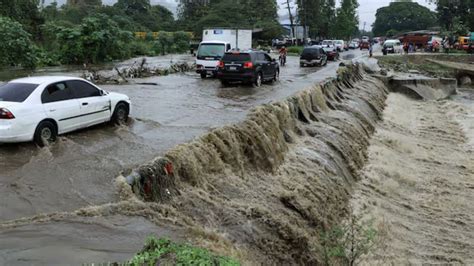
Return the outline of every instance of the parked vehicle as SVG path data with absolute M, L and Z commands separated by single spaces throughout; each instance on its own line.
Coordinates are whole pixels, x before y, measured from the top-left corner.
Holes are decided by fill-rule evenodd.
M 217 76 L 224 86 L 230 82 L 237 81 L 249 84 L 253 84 L 257 87 L 261 86 L 263 82 L 270 81 L 278 81 L 280 70 L 278 62 L 270 57 L 270 55 L 261 51 L 254 51 L 251 50 L 247 51 L 242 51 L 226 52 L 219 64 Z
M 366 49 L 369 50 L 370 48 L 370 43 L 367 41 L 362 41 L 360 44 L 360 50 Z
M 56 141 L 56 136 L 105 122 L 112 121 L 118 124 L 126 122 L 131 111 L 131 102 L 128 96 L 103 90 L 86 80 L 72 77 L 33 77 L 14 80 L 0 86 L 0 142 L 6 143 L 11 142 L 24 142 L 33 141 L 41 146 Z
M 359 47 L 359 43 L 357 42 L 352 41 L 349 45 L 348 48 L 351 49 L 357 49 Z
M 336 40 L 334 41 L 337 51 L 339 52 L 343 52 L 344 50 L 344 46 L 345 44 L 343 40 Z
M 321 46 L 313 46 L 309 47 L 305 47 L 300 57 L 300 65 L 301 67 L 308 66 L 316 66 L 314 65 L 322 66 L 327 64 L 327 56 L 325 52 Z
M 333 40 L 323 40 L 321 43 L 322 46 L 325 47 L 331 47 L 335 45 Z
M 339 59 L 339 54 L 336 48 L 334 47 L 324 47 L 323 50 L 325 51 L 328 60 L 334 61 Z
M 469 44 L 470 36 L 460 36 L 454 46 L 455 49 L 461 50 L 465 50 L 467 51 L 469 47 Z
M 208 75 L 215 76 L 217 72 L 219 62 L 222 58 L 225 52 L 229 51 L 232 49 L 238 49 L 243 50 L 250 49 L 252 45 L 252 30 L 236 29 L 205 29 L 203 32 L 203 40 L 200 44 L 198 49 L 196 63 L 196 72 L 201 75 L 201 78 L 206 78 Z
M 386 40 L 383 45 L 383 49 L 384 51 L 385 49 L 386 53 L 403 53 L 403 48 L 400 41 L 401 40 Z

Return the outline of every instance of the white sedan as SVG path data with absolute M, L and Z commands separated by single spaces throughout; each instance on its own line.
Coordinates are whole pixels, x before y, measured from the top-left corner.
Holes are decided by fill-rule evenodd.
M 24 142 L 33 141 L 41 146 L 54 141 L 58 135 L 110 121 L 120 124 L 127 121 L 131 110 L 131 102 L 128 96 L 122 94 L 105 91 L 83 79 L 72 77 L 47 76 L 49 77 L 33 77 L 14 80 L 0 86 L 0 143 Z

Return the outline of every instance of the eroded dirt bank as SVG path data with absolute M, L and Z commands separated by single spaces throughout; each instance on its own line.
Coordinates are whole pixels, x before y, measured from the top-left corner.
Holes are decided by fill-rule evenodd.
M 473 143 L 474 107 L 472 100 L 467 98 L 474 93 L 465 91 L 465 106 L 460 96 L 451 100 L 435 101 L 417 101 L 400 94 L 393 93 L 388 96 L 387 107 L 384 112 L 384 121 L 379 125 L 369 148 L 369 161 L 362 171 L 362 181 L 357 184 L 352 203 L 357 214 L 362 215 L 364 220 L 375 219 L 379 229 L 386 233 L 381 245 L 365 258 L 365 263 L 371 265 L 400 265 L 430 263 L 459 264 L 474 265 L 474 147 Z

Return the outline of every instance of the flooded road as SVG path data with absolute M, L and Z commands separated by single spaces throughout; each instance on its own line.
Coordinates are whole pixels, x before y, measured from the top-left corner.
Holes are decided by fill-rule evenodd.
M 331 62 L 324 68 L 300 68 L 296 57 L 289 57 L 289 62 L 281 71 L 280 81 L 274 84 L 266 84 L 260 88 L 255 88 L 237 85 L 223 88 L 218 80 L 208 79 L 202 80 L 197 74 L 189 73 L 137 80 L 136 82 L 156 83 L 158 85 L 145 85 L 133 84 L 117 86 L 101 86 L 106 90 L 128 94 L 133 102 L 132 120 L 129 125 L 121 127 L 103 125 L 62 136 L 53 146 L 41 149 L 30 143 L 0 146 L 0 192 L 2 199 L 0 206 L 0 229 L 4 226 L 9 228 L 0 231 L 0 264 L 22 261 L 26 264 L 33 262 L 42 263 L 59 263 L 61 258 L 55 261 L 42 250 L 24 251 L 43 245 L 44 250 L 53 251 L 58 247 L 63 247 L 62 258 L 67 258 L 71 252 L 80 250 L 91 262 L 111 259 L 118 260 L 126 259 L 141 246 L 145 235 L 166 230 L 142 219 L 119 216 L 114 218 L 71 218 L 70 224 L 63 222 L 52 225 L 33 226 L 26 219 L 25 225 L 16 229 L 11 228 L 7 221 L 43 214 L 53 213 L 62 217 L 63 213 L 120 200 L 114 188 L 114 180 L 122 171 L 126 173 L 144 162 L 149 161 L 176 145 L 190 140 L 214 128 L 242 120 L 252 107 L 284 98 L 317 82 L 335 76 L 339 62 Z M 127 226 L 133 227 L 142 224 L 136 232 L 128 230 L 122 240 L 114 239 L 120 230 Z M 359 56 L 360 51 L 350 51 L 345 53 L 347 60 Z M 99 250 L 98 243 L 109 242 L 109 249 Z M 125 248 L 120 246 L 124 240 L 128 243 Z M 70 258 L 74 262 L 83 262 L 79 259 Z M 116 254 L 110 250 L 118 250 Z

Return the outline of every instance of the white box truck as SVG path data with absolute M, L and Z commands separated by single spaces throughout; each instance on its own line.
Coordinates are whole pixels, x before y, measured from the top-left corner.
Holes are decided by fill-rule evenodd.
M 196 67 L 196 72 L 200 74 L 201 78 L 205 78 L 209 75 L 215 76 L 217 72 L 219 62 L 222 58 L 225 52 L 234 49 L 247 50 L 252 48 L 252 30 L 244 29 L 204 29 L 202 42 L 200 44 L 197 52 Z

